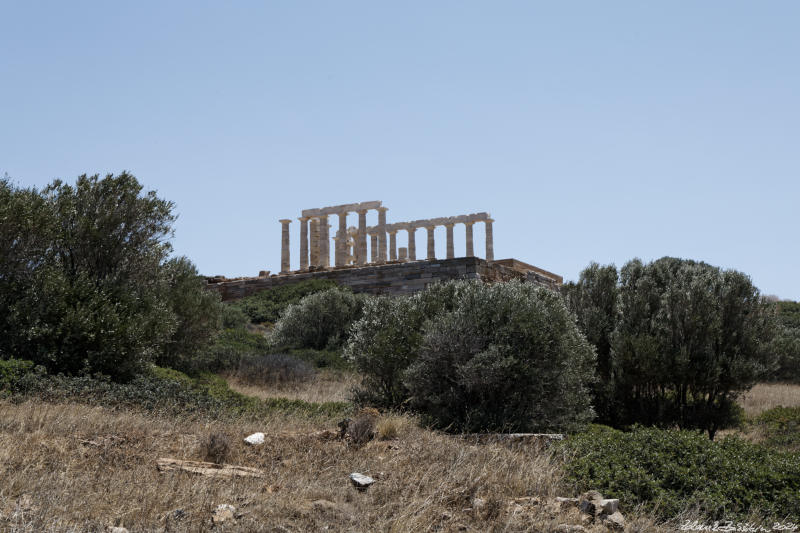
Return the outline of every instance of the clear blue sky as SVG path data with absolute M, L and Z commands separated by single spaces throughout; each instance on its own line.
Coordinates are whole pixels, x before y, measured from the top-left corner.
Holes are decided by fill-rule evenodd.
M 204 274 L 255 275 L 260 269 L 280 270 L 280 218 L 297 218 L 301 209 L 376 199 L 389 206 L 389 222 L 484 211 L 493 214 L 496 258 L 515 257 L 574 279 L 591 260 L 621 265 L 630 258 L 688 257 L 747 272 L 763 292 L 800 300 L 800 253 L 798 243 L 800 187 L 800 1 L 746 2 L 723 0 L 699 2 L 373 2 L 0 2 L 0 169 L 22 186 L 43 186 L 56 177 L 71 180 L 81 173 L 133 172 L 145 186 L 177 204 L 175 252 L 189 256 Z M 296 269 L 298 223 L 291 226 Z M 463 253 L 463 227 L 457 227 L 457 253 Z M 437 231 L 439 254 L 444 254 L 444 229 Z M 424 231 L 418 232 L 418 249 L 423 249 Z

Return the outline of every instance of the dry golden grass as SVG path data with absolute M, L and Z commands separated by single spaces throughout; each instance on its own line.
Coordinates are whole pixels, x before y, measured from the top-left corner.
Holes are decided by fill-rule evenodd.
M 269 386 L 262 385 L 258 386 L 248 384 L 239 380 L 234 376 L 225 376 L 231 389 L 244 394 L 260 398 L 282 398 L 297 399 L 312 402 L 339 401 L 347 401 L 351 390 L 360 381 L 357 375 L 352 372 L 332 370 L 322 370 L 317 372 L 310 381 Z
M 336 439 L 325 440 L 309 434 L 315 430 L 336 428 L 315 426 L 311 421 L 278 416 L 255 423 L 174 419 L 75 404 L 54 405 L 33 401 L 21 404 L 0 403 L 0 531 L 102 531 L 106 526 L 119 525 L 134 531 L 202 531 L 212 529 L 211 513 L 218 504 L 232 504 L 242 516 L 217 528 L 230 531 L 392 531 L 549 531 L 562 522 L 579 523 L 580 516 L 546 506 L 506 506 L 509 499 L 530 496 L 546 498 L 558 495 L 561 476 L 558 466 L 545 454 L 509 449 L 501 445 L 474 445 L 418 427 L 406 419 L 396 440 L 374 441 L 358 449 Z M 181 472 L 158 473 L 155 460 L 162 457 L 202 460 L 202 444 L 209 434 L 227 435 L 229 439 L 228 463 L 262 469 L 267 478 L 218 479 Z M 629 519 L 628 531 L 657 531 L 652 521 L 624 509 Z M 347 477 L 355 471 L 378 479 L 367 492 L 355 491 Z M 257 430 L 267 434 L 265 445 L 248 448 L 241 438 Z M 470 510 L 475 496 L 486 501 L 481 510 Z
M 740 398 L 739 402 L 748 416 L 755 416 L 762 412 L 777 406 L 791 407 L 800 406 L 800 385 L 796 384 L 778 383 L 761 383 L 756 385 L 749 391 Z

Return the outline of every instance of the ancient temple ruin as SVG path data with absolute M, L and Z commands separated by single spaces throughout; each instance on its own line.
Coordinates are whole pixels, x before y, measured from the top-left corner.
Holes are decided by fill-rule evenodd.
M 380 200 L 303 210 L 299 218 L 300 226 L 300 271 L 318 270 L 331 267 L 330 258 L 330 240 L 334 242 L 334 267 L 363 266 L 370 264 L 383 264 L 393 261 L 416 261 L 416 230 L 424 227 L 427 231 L 427 247 L 426 260 L 435 260 L 435 229 L 439 226 L 446 227 L 446 259 L 454 259 L 454 226 L 461 224 L 465 226 L 466 257 L 474 257 L 473 224 L 485 223 L 485 260 L 494 261 L 492 218 L 486 212 L 471 214 L 410 221 L 387 224 L 386 213 L 389 209 L 383 206 Z M 291 219 L 281 219 L 282 230 L 281 249 L 281 274 L 291 273 L 291 246 L 290 229 Z M 379 223 L 375 226 L 367 226 L 366 218 L 370 209 L 377 211 Z M 332 214 L 338 216 L 338 230 L 331 238 L 329 218 Z M 358 227 L 347 227 L 347 217 L 349 213 L 358 213 Z M 397 233 L 405 231 L 407 236 L 407 247 L 397 247 Z
M 401 222 L 387 223 L 387 208 L 378 200 L 301 211 L 299 237 L 299 269 L 291 270 L 292 262 L 297 260 L 297 251 L 293 252 L 290 227 L 293 219 L 281 219 L 281 267 L 279 275 L 263 271 L 257 277 L 229 279 L 222 276 L 207 278 L 210 289 L 218 291 L 224 300 L 240 298 L 259 291 L 312 279 L 327 279 L 358 292 L 391 295 L 411 294 L 439 281 L 454 279 L 473 279 L 488 282 L 517 279 L 553 289 L 562 284 L 561 276 L 515 259 L 495 260 L 493 246 L 493 219 L 486 212 Z M 476 256 L 473 228 L 476 223 L 485 225 L 484 258 Z M 446 258 L 436 258 L 435 231 L 440 225 L 446 228 Z M 455 257 L 455 228 L 464 225 L 465 257 Z M 427 247 L 424 259 L 417 257 L 416 230 L 421 228 L 427 230 Z M 367 226 L 367 214 L 372 210 L 377 211 L 377 226 Z M 347 226 L 347 217 L 351 213 L 358 214 L 358 227 Z M 332 235 L 329 217 L 338 216 L 336 231 Z M 407 246 L 398 246 L 398 233 Z M 333 241 L 333 260 L 331 264 L 331 241 Z

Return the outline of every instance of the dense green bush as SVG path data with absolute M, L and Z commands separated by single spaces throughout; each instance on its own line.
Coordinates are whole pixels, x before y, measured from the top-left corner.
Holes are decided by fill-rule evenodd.
M 722 269 L 700 262 L 667 257 L 645 264 L 638 260 L 629 261 L 621 270 L 618 279 L 615 267 L 592 265 L 583 272 L 579 281 L 564 288 L 564 296 L 587 337 L 598 348 L 601 385 L 595 389 L 595 401 L 602 421 L 620 428 L 635 423 L 705 429 L 712 439 L 718 429 L 738 424 L 740 414 L 735 404 L 736 397 L 774 369 L 774 315 L 748 277 L 740 272 Z
M 207 321 L 190 319 L 193 298 L 204 292 L 192 277 L 191 266 L 186 259 L 167 264 L 174 217 L 172 203 L 158 198 L 154 192 L 142 193 L 142 187 L 132 175 L 124 172 L 117 176 L 80 176 L 74 186 L 57 180 L 41 191 L 14 187 L 6 180 L 0 180 L 0 359 L 17 358 L 29 359 L 51 371 L 75 374 L 99 372 L 119 380 L 129 380 L 158 357 L 166 346 L 168 351 L 193 350 L 211 335 L 204 330 L 206 326 L 213 330 L 213 318 Z M 180 290 L 195 291 L 191 294 L 177 295 Z
M 597 489 L 607 497 L 620 499 L 627 508 L 640 504 L 663 518 L 671 518 L 685 511 L 695 509 L 713 519 L 742 517 L 753 511 L 775 519 L 798 518 L 797 497 L 800 490 L 800 455 L 768 449 L 731 436 L 719 442 L 711 441 L 698 432 L 638 427 L 627 433 L 601 426 L 593 426 L 589 431 L 568 437 L 558 448 L 566 461 L 567 478 L 578 491 Z
M 590 403 L 589 385 L 594 381 L 595 352 L 578 329 L 559 296 L 551 291 L 520 282 L 488 284 L 473 282 L 464 284 L 456 299 L 453 311 L 436 314 L 425 326 L 418 357 L 405 373 L 404 382 L 411 395 L 411 406 L 424 414 L 437 427 L 460 432 L 495 431 L 530 432 L 572 431 L 589 422 L 594 416 Z
M 594 353 L 575 327 L 573 319 L 556 294 L 521 283 L 499 283 L 491 285 L 475 282 L 454 281 L 435 285 L 410 297 L 374 299 L 366 304 L 363 317 L 354 324 L 345 354 L 364 377 L 355 397 L 358 402 L 393 408 L 411 407 L 425 413 L 434 425 L 456 431 L 502 430 L 528 430 L 568 428 L 586 421 L 591 415 L 587 385 L 593 377 Z
M 353 322 L 360 318 L 365 301 L 371 297 L 363 294 L 353 294 L 349 289 L 333 288 L 321 292 L 317 292 L 304 297 L 298 302 L 290 305 L 282 312 L 270 335 L 271 344 L 279 348 L 298 349 L 309 348 L 319 350 L 340 348 L 347 339 L 348 332 Z
M 223 306 L 217 293 L 206 289 L 205 279 L 199 275 L 195 266 L 185 256 L 165 262 L 161 270 L 167 285 L 166 298 L 176 320 L 176 329 L 154 361 L 159 365 L 186 371 L 190 371 L 196 368 L 202 351 L 210 345 L 220 329 Z
M 582 271 L 578 282 L 567 282 L 560 288 L 567 307 L 575 314 L 578 326 L 591 344 L 595 346 L 597 354 L 597 379 L 592 388 L 593 402 L 599 422 L 612 425 L 616 425 L 618 412 L 614 404 L 614 394 L 612 370 L 611 336 L 617 324 L 619 317 L 618 290 L 618 274 L 615 265 L 600 266 L 596 263 L 592 263 Z
M 254 294 L 229 303 L 230 307 L 241 310 L 249 317 L 250 321 L 256 324 L 271 324 L 277 321 L 282 311 L 291 304 L 299 302 L 304 297 L 314 293 L 334 288 L 338 286 L 335 282 L 327 280 L 307 280 L 301 282 L 264 290 Z
M 755 426 L 767 445 L 794 452 L 800 452 L 800 407 L 785 407 L 779 406 L 763 412 L 753 420 L 753 425 Z
M 405 372 L 417 357 L 423 338 L 422 328 L 425 322 L 439 313 L 452 310 L 458 293 L 466 288 L 464 283 L 450 282 L 434 284 L 425 290 L 408 297 L 379 297 L 368 300 L 365 304 L 362 318 L 353 324 L 344 353 L 344 358 L 351 362 L 363 377 L 361 385 L 354 392 L 355 403 L 395 409 L 405 408 L 410 395 L 403 381 Z
M 223 304 L 222 316 L 221 317 L 223 329 L 244 329 L 250 321 L 248 315 L 241 309 L 230 304 Z

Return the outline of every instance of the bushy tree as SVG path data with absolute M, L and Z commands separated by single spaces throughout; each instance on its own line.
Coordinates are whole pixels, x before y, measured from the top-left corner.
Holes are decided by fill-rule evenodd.
M 165 295 L 177 324 L 174 331 L 156 360 L 158 365 L 185 371 L 195 370 L 200 352 L 209 346 L 220 329 L 223 306 L 218 293 L 206 289 L 206 281 L 199 274 L 194 264 L 186 256 L 168 260 L 162 267 L 162 275 L 166 283 Z
M 130 379 L 149 361 L 153 361 L 167 344 L 189 342 L 183 334 L 173 335 L 190 315 L 178 309 L 177 300 L 168 298 L 175 279 L 164 266 L 171 249 L 168 239 L 172 234 L 173 204 L 157 197 L 154 192 L 142 193 L 142 187 L 132 175 L 124 172 L 116 176 L 80 176 L 73 186 L 58 180 L 43 190 L 16 188 L 5 179 L 0 185 L 0 299 L 0 357 L 32 360 L 53 372 L 78 373 L 103 373 L 120 380 Z
M 614 265 L 602 266 L 596 263 L 592 263 L 582 271 L 578 281 L 565 283 L 561 289 L 566 305 L 576 316 L 578 326 L 591 344 L 595 346 L 597 355 L 597 380 L 593 387 L 593 402 L 600 422 L 614 425 L 617 411 L 614 405 L 614 399 L 611 369 L 611 338 L 619 318 L 618 299 L 618 272 Z
M 341 348 L 347 338 L 348 331 L 353 322 L 360 318 L 365 300 L 370 297 L 362 294 L 356 295 L 347 289 L 333 288 L 303 297 L 298 303 L 290 305 L 283 311 L 271 334 L 271 341 L 276 348 L 309 348 L 319 350 Z
M 647 264 L 633 259 L 622 268 L 619 292 L 620 319 L 612 339 L 612 369 L 615 391 L 626 421 L 704 429 L 712 439 L 717 429 L 732 421 L 736 414 L 735 398 L 772 369 L 774 361 L 769 349 L 773 334 L 771 314 L 762 302 L 758 291 L 747 276 L 737 271 L 723 270 L 701 262 L 666 257 Z
M 453 310 L 457 295 L 465 289 L 464 283 L 449 282 L 434 284 L 424 290 L 409 296 L 372 298 L 366 302 L 362 318 L 353 324 L 344 353 L 345 358 L 351 361 L 362 377 L 362 383 L 354 392 L 356 402 L 386 408 L 399 409 L 407 407 L 409 392 L 403 381 L 404 373 L 417 358 L 422 341 L 424 324 L 439 313 Z
M 463 284 L 452 311 L 439 313 L 426 325 L 418 357 L 405 374 L 404 382 L 411 394 L 411 405 L 428 416 L 436 426 L 462 432 L 488 431 L 560 431 L 573 430 L 591 420 L 593 416 L 589 386 L 594 378 L 595 357 L 594 350 L 579 331 L 559 296 L 549 290 L 518 282 L 488 284 L 474 282 Z
M 388 408 L 412 408 L 426 414 L 433 424 L 453 431 L 555 429 L 570 427 L 585 421 L 591 414 L 587 386 L 594 371 L 594 353 L 575 326 L 573 318 L 556 294 L 521 283 L 484 284 L 479 282 L 453 281 L 436 284 L 411 296 L 373 299 L 365 306 L 364 315 L 352 328 L 345 354 L 364 377 L 355 395 L 358 401 Z

